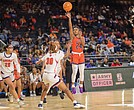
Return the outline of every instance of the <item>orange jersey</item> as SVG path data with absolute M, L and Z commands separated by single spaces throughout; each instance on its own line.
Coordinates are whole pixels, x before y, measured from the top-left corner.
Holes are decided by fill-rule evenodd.
M 81 43 L 81 40 L 79 38 L 75 37 L 74 37 L 72 41 L 72 51 L 74 52 L 78 52 L 79 53 L 83 52 L 83 47 Z

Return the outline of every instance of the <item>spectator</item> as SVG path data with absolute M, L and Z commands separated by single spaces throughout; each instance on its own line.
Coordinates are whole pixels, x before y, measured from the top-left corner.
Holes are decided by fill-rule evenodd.
M 114 53 L 114 45 L 108 38 L 107 43 L 108 41 L 107 46 L 109 50 L 109 52 Z
M 134 55 L 133 56 L 132 54 L 131 59 L 129 63 L 128 66 L 134 66 Z
M 92 59 L 91 58 L 87 64 L 86 63 L 86 68 L 95 68 L 96 66 L 96 65 Z
M 36 92 L 35 92 L 37 85 L 39 82 L 40 81 L 41 81 L 40 77 L 41 78 L 39 74 L 37 74 L 37 69 L 36 68 L 32 68 L 32 73 L 30 73 L 30 96 L 36 96 Z
M 108 58 L 105 57 L 101 66 L 102 67 L 109 67 Z
M 20 19 L 20 25 L 21 27 L 25 27 L 27 22 L 25 16 L 22 16 Z
M 49 36 L 51 40 L 52 39 L 57 39 L 57 35 L 53 32 L 55 31 L 52 31 Z
M 120 60 L 116 59 L 112 62 L 111 67 L 119 67 L 123 65 L 118 61 Z

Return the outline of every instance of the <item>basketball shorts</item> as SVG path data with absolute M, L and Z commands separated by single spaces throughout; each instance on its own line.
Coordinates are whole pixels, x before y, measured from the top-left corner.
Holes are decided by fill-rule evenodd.
M 43 78 L 42 76 L 44 84 L 48 84 L 49 82 L 49 88 L 54 87 L 59 85 L 60 81 L 60 79 L 56 74 L 52 73 L 43 73 Z
M 12 82 L 13 81 L 15 80 L 13 72 L 9 73 L 4 73 L 1 71 L 2 80 L 3 79 L 10 78 Z
M 20 78 L 20 73 L 19 75 L 15 69 L 14 74 L 15 80 L 21 79 Z
M 73 64 L 81 64 L 85 63 L 85 60 L 84 53 L 72 53 L 71 58 L 72 65 Z

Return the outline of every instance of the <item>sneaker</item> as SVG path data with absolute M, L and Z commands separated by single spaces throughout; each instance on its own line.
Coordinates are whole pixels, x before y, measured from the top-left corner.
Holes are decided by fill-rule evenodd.
M 72 87 L 72 93 L 75 94 L 76 94 L 76 90 L 75 87 Z
M 30 96 L 32 97 L 33 95 L 31 92 Z
M 43 103 L 47 103 L 46 98 L 44 98 Z
M 80 91 L 80 93 L 83 93 L 83 87 L 79 87 Z
M 25 95 L 21 94 L 21 96 L 22 98 L 27 97 Z
M 77 109 L 81 109 L 85 108 L 85 106 L 79 103 L 74 103 L 74 108 Z
M 35 92 L 33 95 L 34 96 L 36 96 Z
M 21 108 L 24 104 L 24 102 L 20 101 L 18 103 Z
M 24 98 L 22 97 L 18 98 L 22 101 L 24 101 Z
M 43 109 L 43 105 L 42 104 L 38 104 L 38 108 L 39 108 Z
M 13 95 L 9 94 L 8 99 L 9 102 L 13 103 Z
M 60 93 L 59 94 L 61 99 L 64 99 L 64 93 L 62 92 Z

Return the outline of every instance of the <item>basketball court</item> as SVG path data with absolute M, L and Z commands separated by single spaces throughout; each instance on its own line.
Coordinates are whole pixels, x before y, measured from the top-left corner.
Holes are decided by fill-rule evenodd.
M 127 89 L 125 90 L 118 90 L 110 91 L 92 92 L 86 92 L 82 94 L 76 94 L 75 97 L 78 101 L 86 106 L 87 107 L 83 110 L 133 110 L 134 108 L 134 89 Z M 35 96 L 37 97 L 26 97 L 24 102 L 25 102 L 26 105 L 24 107 L 20 108 L 18 106 L 15 102 L 12 104 L 8 102 L 7 101 L 4 97 L 4 99 L 0 99 L 0 110 L 4 110 L 8 109 L 13 110 L 19 110 L 17 109 L 24 110 L 38 110 L 37 106 L 40 98 L 40 96 Z M 50 96 L 50 94 L 47 98 L 47 104 L 44 104 L 44 110 L 74 110 L 73 106 L 70 100 L 69 100 L 66 95 L 64 100 L 63 100 L 58 96 Z

